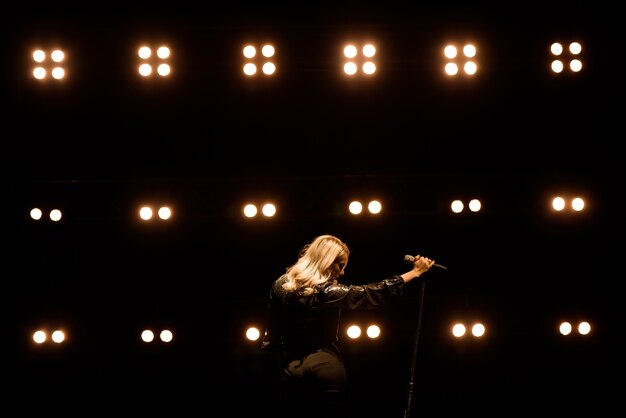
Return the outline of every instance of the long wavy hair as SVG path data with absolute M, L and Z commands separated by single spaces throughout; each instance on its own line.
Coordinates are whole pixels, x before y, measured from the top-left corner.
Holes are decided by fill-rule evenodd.
M 287 278 L 283 286 L 285 290 L 293 292 L 300 292 L 305 295 L 310 295 L 316 292 L 315 287 L 330 281 L 336 281 L 340 272 L 347 263 L 350 251 L 347 245 L 338 238 L 332 235 L 320 235 L 303 247 L 295 264 L 287 268 L 286 274 Z

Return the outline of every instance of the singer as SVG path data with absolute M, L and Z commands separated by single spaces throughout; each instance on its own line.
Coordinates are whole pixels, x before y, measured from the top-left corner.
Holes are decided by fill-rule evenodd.
M 405 285 L 421 276 L 436 264 L 432 259 L 417 255 L 412 259 L 412 269 L 400 275 L 394 275 L 377 282 L 360 285 L 346 285 L 339 282 L 348 264 L 350 249 L 343 241 L 332 235 L 319 235 L 303 247 L 296 262 L 272 283 L 269 296 L 267 325 L 261 347 L 264 352 L 269 353 L 278 375 L 280 392 L 279 401 L 274 416 L 287 417 L 303 416 L 346 417 L 347 374 L 342 355 L 337 345 L 340 310 L 372 309 L 389 303 L 402 294 Z

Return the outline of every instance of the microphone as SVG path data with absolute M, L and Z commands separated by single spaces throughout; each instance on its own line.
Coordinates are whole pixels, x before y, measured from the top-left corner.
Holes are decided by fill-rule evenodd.
M 408 264 L 413 264 L 415 257 L 411 255 L 405 255 L 404 258 L 404 262 Z M 441 268 L 447 270 L 447 267 L 444 266 L 436 263 L 433 266 Z

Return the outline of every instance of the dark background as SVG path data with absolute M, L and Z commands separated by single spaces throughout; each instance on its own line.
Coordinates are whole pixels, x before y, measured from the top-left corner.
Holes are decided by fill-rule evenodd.
M 263 415 L 274 395 L 269 366 L 256 345 L 243 342 L 242 331 L 250 322 L 262 326 L 268 285 L 296 259 L 299 249 L 317 234 L 334 233 L 346 241 L 354 251 L 344 280 L 350 283 L 371 282 L 406 270 L 403 254 L 426 254 L 449 268 L 430 271 L 424 285 L 411 286 L 399 304 L 371 312 L 346 312 L 343 323 L 379 320 L 387 326 L 379 343 L 360 345 L 340 340 L 351 377 L 356 416 L 400 416 L 406 411 L 412 359 L 417 359 L 411 408 L 413 416 L 480 416 L 542 411 L 600 413 L 618 406 L 617 386 L 609 382 L 623 370 L 623 313 L 619 263 L 623 258 L 623 222 L 619 205 L 623 191 L 623 32 L 615 8 L 578 2 L 538 7 L 447 4 L 435 6 L 304 6 L 283 8 L 193 6 L 105 8 L 92 12 L 23 8 L 4 16 L 3 57 L 3 236 L 5 240 L 2 303 L 2 372 L 7 398 L 20 406 L 48 408 L 60 399 L 67 413 L 135 408 L 147 415 L 170 409 L 211 416 Z M 371 80 L 347 80 L 339 75 L 339 46 L 346 40 L 375 39 L 379 53 L 379 73 Z M 165 39 L 172 48 L 174 73 L 170 80 L 136 80 L 134 50 L 139 41 L 160 43 Z M 442 78 L 439 48 L 450 39 L 478 43 L 479 72 L 472 80 Z M 274 79 L 243 79 L 239 72 L 241 42 L 273 40 L 277 46 L 278 74 Z M 29 51 L 35 45 L 47 48 L 59 45 L 67 52 L 68 79 L 42 86 L 29 77 Z M 548 45 L 554 40 L 583 43 L 583 72 L 556 76 L 548 73 Z M 42 325 L 70 327 L 70 341 L 62 350 L 33 348 L 28 341 L 31 328 Z M 136 206 L 145 199 L 174 205 L 171 223 L 142 225 L 134 219 Z M 349 198 L 381 197 L 385 206 L 381 217 L 348 218 L 343 207 Z M 447 332 L 452 320 L 487 322 L 487 337 L 480 341 L 452 341 Z M 144 348 L 136 342 L 137 330 L 147 325 L 175 328 L 175 344 Z M 585 213 L 554 215 L 548 211 L 549 198 L 556 193 L 582 195 L 588 200 Z M 279 213 L 273 220 L 245 221 L 238 215 L 242 201 L 277 201 Z M 555 326 L 562 319 L 591 321 L 592 336 L 558 338 Z M 479 214 L 449 215 L 450 199 L 482 197 L 485 209 Z M 26 216 L 32 206 L 63 208 L 65 215 L 61 223 L 33 222 Z

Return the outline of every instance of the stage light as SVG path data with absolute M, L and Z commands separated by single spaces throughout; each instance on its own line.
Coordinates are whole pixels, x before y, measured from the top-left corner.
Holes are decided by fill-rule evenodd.
M 33 50 L 32 56 L 35 66 L 33 69 L 33 75 L 36 79 L 41 80 L 47 79 L 49 75 L 56 80 L 62 80 L 65 76 L 65 68 L 60 65 L 65 59 L 65 53 L 59 49 L 55 49 L 48 54 L 42 49 Z
M 154 216 L 154 211 L 152 207 L 148 206 L 144 206 L 139 209 L 139 216 L 142 220 L 146 221 L 151 220 Z M 159 219 L 164 220 L 169 220 L 172 216 L 172 209 L 167 206 L 161 206 L 157 211 L 157 215 Z
M 573 210 L 578 212 L 583 210 L 585 206 L 585 203 L 583 199 L 579 197 L 577 197 L 571 200 L 571 206 Z
M 348 327 L 346 331 L 346 335 L 351 339 L 356 339 L 360 337 L 362 332 L 360 327 L 357 325 L 352 325 Z
M 154 333 L 150 330 L 146 329 L 141 332 L 141 340 L 144 342 L 149 343 L 153 341 L 154 339 Z
M 362 339 L 362 337 L 367 337 L 367 340 L 376 340 L 381 336 L 382 332 L 382 327 L 374 321 L 367 324 L 359 324 L 360 320 L 358 319 L 354 321 L 349 321 L 346 326 L 344 330 L 342 331 L 348 339 L 355 342 Z
M 269 218 L 274 216 L 277 212 L 277 208 L 275 204 L 269 202 L 265 203 L 261 206 L 261 212 L 265 217 Z M 259 211 L 257 205 L 254 203 L 246 203 L 243 208 L 243 212 L 244 216 L 248 218 L 252 218 L 256 216 Z
M 552 209 L 557 212 L 563 212 L 568 207 L 566 198 L 562 196 L 557 196 L 552 199 Z M 569 207 L 575 212 L 580 212 L 584 210 L 585 206 L 585 200 L 580 197 L 574 197 L 576 198 L 571 198 Z
M 471 199 L 468 206 L 471 212 L 477 212 L 481 210 L 482 204 L 480 200 L 475 198 L 473 199 Z
M 275 75 L 277 68 L 274 59 L 276 52 L 275 46 L 268 44 L 262 45 L 260 55 L 257 51 L 257 47 L 252 44 L 247 44 L 242 50 L 244 58 L 244 64 L 242 68 L 245 75 L 250 76 L 256 75 L 258 72 L 258 67 L 261 66 L 261 71 L 264 75 L 268 76 Z
M 140 335 L 140 339 L 145 343 L 151 343 L 155 341 L 155 332 L 150 329 L 144 329 Z M 158 333 L 160 341 L 164 343 L 169 343 L 173 341 L 173 332 L 168 329 L 163 329 Z
M 584 335 L 588 335 L 591 331 L 591 326 L 587 321 L 583 321 L 579 323 L 578 328 L 579 334 Z
M 562 57 L 565 51 L 562 43 L 558 42 L 555 42 L 550 45 L 550 52 L 552 55 L 553 59 L 550 66 L 553 72 L 558 74 L 563 72 L 565 68 L 569 68 L 574 73 L 580 72 L 582 69 L 582 62 L 580 58 L 582 51 L 582 45 L 578 42 L 571 42 L 566 50 L 571 56 L 567 58 Z M 567 65 L 564 60 L 571 59 Z
M 467 334 L 467 326 L 461 322 L 457 322 L 452 325 L 451 331 L 453 336 L 457 338 L 461 338 Z M 471 325 L 470 329 L 472 337 L 483 337 L 486 331 L 486 328 L 483 323 L 477 322 Z
M 382 204 L 377 200 L 373 200 L 368 203 L 368 209 L 370 213 L 375 214 L 379 214 L 382 210 Z
M 245 336 L 246 334 L 246 338 L 250 341 L 258 341 L 261 335 L 259 328 L 255 327 L 249 327 L 246 331 Z
M 50 341 L 57 344 L 63 343 L 67 339 L 64 331 L 60 329 L 56 329 L 50 333 Z M 33 333 L 32 340 L 37 344 L 42 344 L 48 341 L 48 331 L 40 329 Z
M 60 221 L 64 215 L 60 209 L 53 209 L 49 212 L 48 216 L 51 221 L 56 222 Z M 29 213 L 30 217 L 35 221 L 39 221 L 43 219 L 43 213 L 42 209 L 38 208 L 32 208 Z
M 251 218 L 257 215 L 258 210 L 255 204 L 246 204 L 244 207 L 243 212 L 245 217 Z
M 572 327 L 571 323 L 567 322 L 562 322 L 559 326 L 559 331 L 561 334 L 562 335 L 567 335 L 571 334 L 572 328 Z
M 160 219 L 165 220 L 170 219 L 172 215 L 172 212 L 170 208 L 168 207 L 162 206 L 164 207 L 160 207 L 158 211 L 158 215 Z
M 42 330 L 38 330 L 33 333 L 33 341 L 38 344 L 40 344 L 44 343 L 47 339 L 47 334 Z
M 559 332 L 562 336 L 566 336 L 571 335 L 574 329 L 573 324 L 569 321 L 562 321 L 558 327 Z M 576 329 L 579 335 L 583 335 L 585 336 L 590 334 L 591 330 L 591 324 L 587 321 L 580 321 Z
M 382 203 L 378 200 L 375 199 L 370 201 L 367 205 L 368 211 L 369 213 L 374 215 L 382 213 Z M 348 212 L 354 215 L 360 215 L 363 211 L 363 203 L 355 200 L 348 204 Z
M 51 336 L 51 340 L 56 343 L 62 343 L 64 340 L 65 342 L 65 334 L 63 331 L 59 330 L 56 330 L 52 332 Z
M 381 330 L 379 326 L 377 325 L 371 325 L 367 327 L 366 332 L 367 336 L 370 338 L 374 339 L 379 337 L 381 333 Z
M 453 213 L 460 213 L 464 211 L 465 207 L 465 203 L 460 199 L 456 199 L 451 202 L 450 207 Z M 482 203 L 480 199 L 476 198 L 472 198 L 468 203 L 468 207 L 471 212 L 475 213 L 479 212 L 482 208 Z
M 484 335 L 486 331 L 485 326 L 481 323 L 475 323 L 477 324 L 473 324 L 471 328 L 472 335 L 476 337 L 480 337 Z
M 262 206 L 262 213 L 267 217 L 273 217 L 276 213 L 276 207 L 275 205 L 270 203 L 267 203 Z
M 460 323 L 455 323 L 452 328 L 452 332 L 453 336 L 458 337 L 462 337 L 466 332 L 466 328 L 464 324 Z
M 447 62 L 444 64 L 444 72 L 449 76 L 455 76 L 460 73 L 460 68 L 463 68 L 463 73 L 470 76 L 475 75 L 478 70 L 478 65 L 474 59 L 477 54 L 477 50 L 474 44 L 465 44 L 462 49 L 462 55 L 458 53 L 459 48 L 453 44 L 447 44 L 443 50 L 443 54 Z
M 57 222 L 61 220 L 62 216 L 62 212 L 58 209 L 54 209 L 52 210 L 51 210 L 49 215 L 50 219 L 54 222 Z
M 140 64 L 138 66 L 138 72 L 143 78 L 150 76 L 154 73 L 156 67 L 156 74 L 163 77 L 171 75 L 172 70 L 171 65 L 165 60 L 169 60 L 171 55 L 171 51 L 169 47 L 165 46 L 160 46 L 154 54 L 151 47 L 145 45 L 138 48 L 137 54 L 140 60 Z
M 362 203 L 358 201 L 352 201 L 354 202 L 350 202 L 349 207 L 348 205 L 349 212 L 355 215 L 362 213 L 363 207 Z
M 361 47 L 361 56 L 358 52 L 359 50 L 355 44 L 349 44 L 344 46 L 343 51 L 343 55 L 348 61 L 344 62 L 343 68 L 345 75 L 352 76 L 357 74 L 360 68 L 363 74 L 368 75 L 373 75 L 377 69 L 376 65 L 373 59 L 376 54 L 376 48 L 372 43 L 367 43 Z
M 141 208 L 140 207 L 139 214 L 140 218 L 144 220 L 150 220 L 152 217 L 153 216 L 153 212 L 152 208 L 146 206 Z
M 162 330 L 159 335 L 162 342 L 168 343 L 172 341 L 173 339 L 173 335 L 172 331 L 165 329 L 166 330 Z
M 38 208 L 34 208 L 30 210 L 30 215 L 33 220 L 39 220 L 42 218 L 43 214 L 42 210 Z

